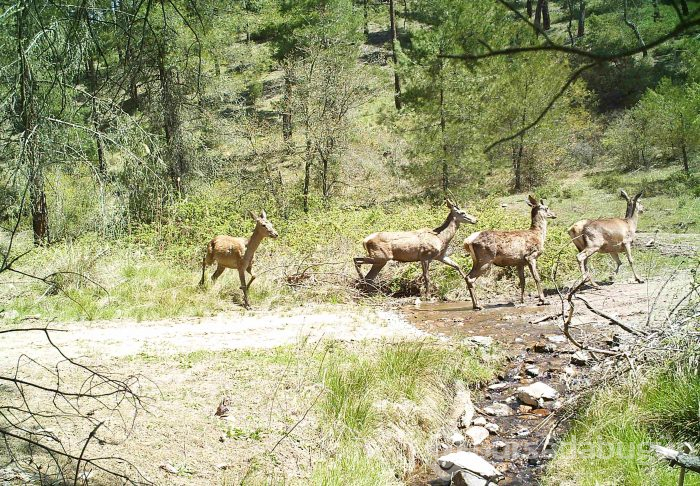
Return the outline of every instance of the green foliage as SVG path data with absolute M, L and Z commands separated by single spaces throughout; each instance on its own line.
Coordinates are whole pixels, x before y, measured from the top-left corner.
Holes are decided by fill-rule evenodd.
M 613 477 L 619 484 L 674 486 L 678 480 L 678 471 L 664 464 L 650 459 L 647 447 L 653 443 L 687 440 L 697 445 L 700 420 L 700 380 L 695 370 L 681 369 L 674 371 L 663 371 L 646 377 L 644 384 L 638 392 L 632 384 L 622 388 L 606 387 L 596 393 L 582 413 L 576 420 L 572 430 L 561 444 L 553 461 L 549 466 L 544 484 L 549 485 L 568 483 L 584 485 L 605 484 Z M 700 478 L 691 474 L 686 477 L 686 484 L 700 485 Z

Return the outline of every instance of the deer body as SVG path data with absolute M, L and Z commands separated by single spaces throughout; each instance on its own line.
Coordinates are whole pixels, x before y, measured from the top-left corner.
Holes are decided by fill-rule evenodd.
M 476 218 L 463 211 L 454 203 L 447 201 L 450 212 L 443 224 L 435 229 L 425 228 L 413 231 L 391 232 L 379 232 L 371 234 L 362 241 L 368 257 L 358 257 L 354 259 L 355 266 L 360 278 L 372 281 L 389 261 L 408 262 L 421 262 L 422 268 L 425 293 L 428 294 L 429 284 L 428 270 L 432 260 L 437 260 L 455 269 L 464 278 L 464 274 L 460 267 L 447 256 L 447 250 L 461 222 L 476 223 Z M 361 274 L 360 265 L 371 263 L 372 267 L 365 277 Z
M 639 215 L 645 210 L 639 201 L 641 193 L 630 199 L 625 191 L 621 191 L 621 195 L 627 202 L 626 218 L 606 218 L 578 221 L 567 230 L 579 252 L 577 259 L 584 279 L 589 279 L 592 285 L 597 286 L 590 273 L 588 266 L 588 260 L 591 255 L 597 252 L 610 254 L 616 265 L 615 274 L 617 274 L 621 265 L 619 254 L 624 251 L 630 264 L 636 281 L 642 283 L 643 281 L 638 277 L 634 268 L 631 252 L 631 246 L 635 238 Z
M 252 218 L 257 222 L 251 238 L 236 237 L 220 235 L 212 239 L 207 246 L 205 255 L 202 264 L 202 275 L 199 285 L 204 286 L 206 267 L 216 262 L 217 267 L 211 278 L 214 283 L 227 268 L 238 270 L 241 286 L 244 296 L 244 307 L 249 308 L 248 290 L 255 277 L 252 273 L 252 265 L 255 252 L 264 238 L 269 237 L 276 238 L 278 234 L 266 217 L 264 210 L 259 217 L 251 213 Z M 250 280 L 246 283 L 245 273 L 250 274 Z
M 531 216 L 531 228 L 526 230 L 500 231 L 492 230 L 473 233 L 464 241 L 464 248 L 472 256 L 473 266 L 466 279 L 474 309 L 480 309 L 474 286 L 476 279 L 488 271 L 492 265 L 503 267 L 513 266 L 517 268 L 521 293 L 520 301 L 524 303 L 525 273 L 525 265 L 529 268 L 537 286 L 540 303 L 545 303 L 541 282 L 536 263 L 538 258 L 543 253 L 547 229 L 547 218 L 557 217 L 546 205 L 542 199 L 539 203 L 530 195 L 528 204 L 532 207 Z

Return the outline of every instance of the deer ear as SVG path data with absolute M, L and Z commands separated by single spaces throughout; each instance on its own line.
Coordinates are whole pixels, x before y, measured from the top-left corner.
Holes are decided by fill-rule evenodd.
M 620 196 L 626 200 L 629 201 L 630 199 L 628 195 L 625 190 L 621 189 L 620 190 Z
M 258 218 L 253 212 L 249 210 L 248 212 L 251 218 L 255 221 L 257 221 Z
M 643 191 L 639 192 L 634 198 L 635 201 L 639 200 L 638 199 L 642 197 L 643 193 Z
M 540 202 L 541 205 L 546 206 L 546 203 L 544 199 L 541 199 Z
M 448 208 L 451 209 L 453 208 L 454 204 L 449 198 L 445 198 L 445 203 Z
M 535 198 L 531 195 L 528 196 L 527 204 L 532 207 L 537 206 L 538 203 L 537 202 L 536 198 Z
M 261 213 L 261 219 L 267 219 L 265 210 L 263 209 Z

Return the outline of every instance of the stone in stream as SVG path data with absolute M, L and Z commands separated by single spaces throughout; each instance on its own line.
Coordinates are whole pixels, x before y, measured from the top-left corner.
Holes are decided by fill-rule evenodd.
M 557 391 L 548 385 L 542 382 L 537 382 L 524 387 L 519 387 L 517 390 L 517 396 L 520 401 L 528 405 L 535 407 L 541 407 L 541 402 L 555 400 L 559 395 Z
M 488 386 L 488 390 L 495 391 L 499 391 L 505 389 L 509 387 L 509 383 L 503 382 L 499 382 L 501 383 L 495 383 Z
M 546 337 L 549 342 L 559 344 L 565 343 L 567 340 L 566 336 L 560 334 L 556 334 L 554 335 L 547 335 Z
M 454 453 L 448 454 L 439 458 L 438 463 L 441 468 L 454 476 L 459 471 L 465 471 L 472 474 L 468 476 L 473 476 L 484 481 L 481 483 L 472 483 L 483 485 L 487 484 L 486 480 L 493 481 L 498 481 L 503 477 L 502 473 L 496 469 L 493 465 L 478 455 L 472 452 L 463 451 L 459 451 Z
M 467 337 L 464 341 L 468 344 L 470 343 L 487 348 L 491 347 L 493 345 L 494 339 L 488 336 L 473 336 Z
M 493 423 L 486 423 L 484 427 L 491 433 L 492 433 L 496 434 L 500 429 L 500 428 L 497 424 Z
M 454 474 L 450 483 L 449 482 L 450 486 L 486 486 L 488 481 L 467 471 L 459 471 Z
M 580 366 L 586 365 L 590 362 L 591 358 L 590 354 L 586 351 L 581 350 L 574 353 L 571 358 L 571 363 L 575 365 L 582 365 Z
M 469 389 L 460 381 L 456 381 L 455 386 L 456 390 L 454 399 L 451 419 L 452 423 L 457 422 L 459 427 L 468 427 L 471 423 L 475 412 Z
M 480 416 L 473 419 L 472 424 L 476 426 L 485 426 L 487 423 L 487 421 L 485 417 Z
M 538 353 L 552 353 L 556 351 L 557 349 L 556 345 L 552 343 L 548 342 L 538 342 L 538 343 L 534 345 L 534 351 Z
M 473 426 L 466 430 L 465 435 L 468 438 L 471 445 L 476 446 L 482 443 L 485 439 L 489 437 L 490 433 L 485 427 L 479 426 Z
M 528 366 L 525 370 L 526 374 L 532 377 L 536 377 L 540 375 L 540 371 L 538 367 L 536 366 Z
M 458 432 L 456 432 L 449 437 L 450 441 L 453 445 L 458 446 L 464 443 L 465 441 L 465 436 Z
M 504 442 L 499 440 L 499 441 L 492 442 L 495 449 L 499 450 L 506 449 L 504 448 L 508 445 Z
M 483 409 L 486 414 L 494 416 L 499 416 L 501 417 L 513 415 L 513 410 L 507 404 L 499 402 L 495 402 L 491 405 L 487 406 Z

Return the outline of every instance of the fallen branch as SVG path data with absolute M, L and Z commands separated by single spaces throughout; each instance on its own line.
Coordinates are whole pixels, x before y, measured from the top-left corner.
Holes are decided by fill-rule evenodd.
M 633 328 L 625 324 L 617 318 L 606 313 L 593 307 L 591 303 L 583 297 L 576 295 L 575 297 L 583 302 L 590 311 L 595 314 L 606 319 L 626 331 L 637 336 L 645 336 L 648 334 L 646 332 Z
M 650 449 L 654 451 L 661 459 L 668 461 L 670 466 L 679 466 L 700 474 L 700 457 L 693 455 L 681 452 L 658 445 L 651 445 Z

